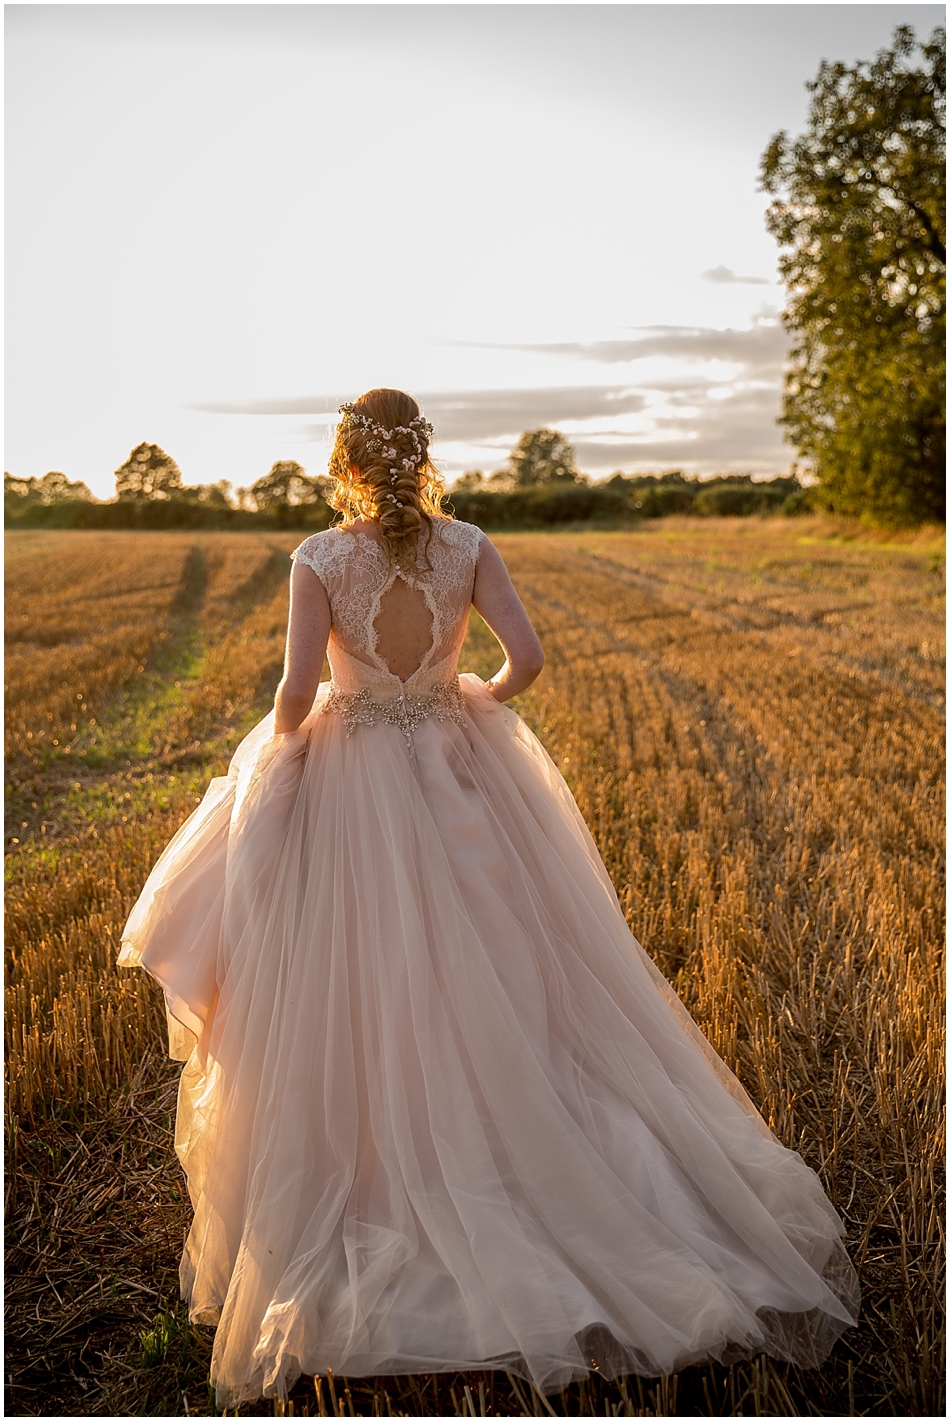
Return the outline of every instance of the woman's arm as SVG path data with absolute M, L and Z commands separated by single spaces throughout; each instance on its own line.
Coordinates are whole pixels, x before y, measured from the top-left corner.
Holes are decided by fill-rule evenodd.
M 474 580 L 473 605 L 501 644 L 506 656 L 503 668 L 492 677 L 489 687 L 496 700 L 504 701 L 526 689 L 539 675 L 544 663 L 543 651 L 526 612 L 513 586 L 501 555 L 487 538 L 482 542 Z
M 312 707 L 321 675 L 331 624 L 330 606 L 325 589 L 314 571 L 301 561 L 296 561 L 291 572 L 290 605 L 283 676 L 275 697 L 275 733 L 282 734 L 296 731 Z

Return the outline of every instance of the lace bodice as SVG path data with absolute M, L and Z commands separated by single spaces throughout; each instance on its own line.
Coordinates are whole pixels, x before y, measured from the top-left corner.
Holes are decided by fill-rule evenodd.
M 426 555 L 431 566 L 414 576 L 387 566 L 386 550 L 370 536 L 335 528 L 309 536 L 291 555 L 317 573 L 328 595 L 332 618 L 328 655 L 335 690 L 347 696 L 361 695 L 363 700 L 385 701 L 402 696 L 431 698 L 438 689 L 455 682 L 458 658 L 465 635 L 482 532 L 472 524 L 450 520 L 436 520 Z M 376 623 L 386 593 L 400 576 L 411 588 L 420 590 L 431 615 L 431 642 L 417 669 L 403 680 L 394 673 L 379 653 Z

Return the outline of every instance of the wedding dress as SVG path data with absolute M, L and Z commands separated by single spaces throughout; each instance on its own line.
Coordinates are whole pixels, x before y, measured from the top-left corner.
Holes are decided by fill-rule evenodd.
M 839 1217 L 803 1159 L 780 1144 L 625 924 L 613 887 L 567 786 L 535 736 L 472 675 L 456 676 L 482 534 L 471 524 L 436 523 L 426 572 L 403 580 L 421 590 L 431 615 L 431 645 L 417 671 L 400 681 L 377 651 L 376 617 L 395 577 L 378 542 L 338 529 L 310 536 L 293 554 L 320 577 L 331 605 L 331 674 L 299 732 L 275 736 L 272 713 L 251 732 L 158 861 L 129 920 L 119 962 L 144 967 L 163 985 L 181 1078 L 176 1143 L 195 1209 L 180 1274 L 193 1321 L 217 1324 L 212 1372 L 220 1405 L 285 1394 L 300 1372 L 363 1375 L 505 1367 L 550 1392 L 596 1365 L 604 1375 L 668 1373 L 705 1358 L 729 1360 L 757 1352 L 816 1366 L 857 1315 L 858 1295 Z

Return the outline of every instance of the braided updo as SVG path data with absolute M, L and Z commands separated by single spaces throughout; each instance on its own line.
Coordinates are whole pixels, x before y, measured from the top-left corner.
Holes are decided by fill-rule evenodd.
M 419 573 L 419 534 L 425 532 L 422 567 L 428 567 L 427 553 L 434 518 L 447 516 L 440 509 L 447 492 L 441 475 L 428 457 L 432 428 L 423 418 L 415 399 L 400 391 L 382 388 L 368 391 L 353 402 L 340 407 L 341 417 L 329 463 L 329 472 L 334 481 L 326 501 L 343 515 L 343 527 L 362 517 L 377 523 L 390 562 L 411 573 Z

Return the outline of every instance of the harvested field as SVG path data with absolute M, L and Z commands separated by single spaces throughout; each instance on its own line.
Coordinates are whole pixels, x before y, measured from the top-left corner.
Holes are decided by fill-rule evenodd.
M 943 543 L 933 531 L 896 543 L 850 538 L 820 520 L 668 520 L 634 531 L 500 535 L 496 537 L 548 653 L 544 676 L 517 704 L 562 769 L 598 842 L 631 925 L 784 1143 L 802 1152 L 842 1213 L 865 1296 L 862 1321 L 818 1372 L 766 1362 L 690 1369 L 672 1378 L 589 1384 L 545 1401 L 499 1374 L 300 1383 L 284 1412 L 265 1402 L 245 1415 L 943 1415 L 943 739 L 944 678 Z M 177 1264 L 188 1216 L 183 1179 L 170 1148 L 178 1067 L 166 1060 L 160 993 L 143 975 L 114 969 L 119 931 L 151 864 L 248 728 L 268 710 L 281 665 L 291 534 L 41 532 L 8 535 L 7 584 L 7 1413 L 21 1415 L 208 1415 L 209 1331 L 190 1327 L 177 1300 Z M 489 675 L 501 661 L 493 640 L 474 614 L 461 668 Z

